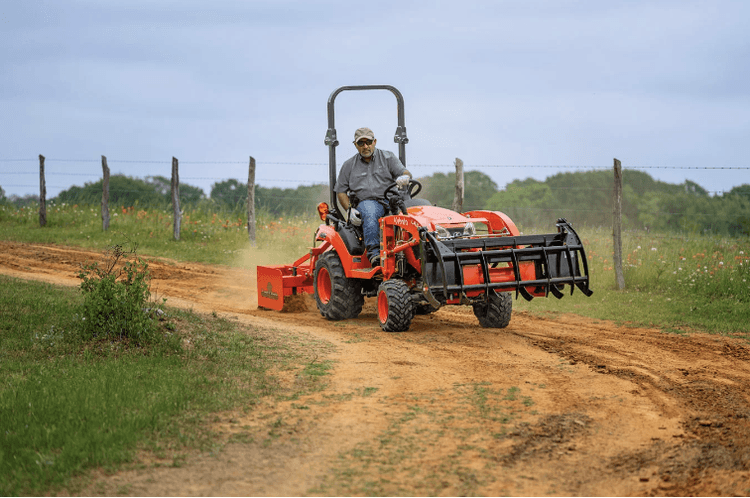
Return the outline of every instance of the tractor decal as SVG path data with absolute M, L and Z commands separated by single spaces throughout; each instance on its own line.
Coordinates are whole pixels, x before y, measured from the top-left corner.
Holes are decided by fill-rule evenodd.
M 273 291 L 273 286 L 271 282 L 268 282 L 266 290 L 262 291 L 260 293 L 262 297 L 267 299 L 278 300 L 279 298 L 279 294 Z

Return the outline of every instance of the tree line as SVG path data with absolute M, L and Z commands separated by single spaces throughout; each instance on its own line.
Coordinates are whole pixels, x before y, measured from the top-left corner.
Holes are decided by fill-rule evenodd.
M 532 179 L 514 180 L 501 189 L 490 177 L 479 171 L 467 171 L 464 176 L 465 192 L 463 210 L 487 209 L 505 212 L 520 228 L 549 226 L 562 216 L 577 226 L 612 226 L 613 175 L 611 171 L 560 172 L 543 180 Z M 672 184 L 656 180 L 644 172 L 626 169 L 623 173 L 623 228 L 688 233 L 710 233 L 735 236 L 750 236 L 750 184 L 741 185 L 721 195 L 712 196 L 697 183 L 690 181 L 679 184 Z M 285 216 L 314 214 L 317 203 L 329 200 L 328 185 L 319 184 L 286 189 L 255 186 L 255 208 L 258 215 Z M 170 180 L 159 175 L 142 179 L 114 174 L 110 179 L 110 205 L 115 206 L 140 206 L 144 208 L 167 208 L 171 205 Z M 200 188 L 184 183 L 180 184 L 180 206 L 184 209 L 226 210 L 240 213 L 246 211 L 247 184 L 235 179 L 213 183 L 208 195 Z M 435 173 L 418 179 L 424 186 L 419 196 L 438 206 L 451 207 L 455 190 L 455 174 Z M 101 201 L 102 184 L 101 180 L 65 190 L 49 201 L 58 203 L 98 205 Z M 38 196 L 5 198 L 0 187 L 0 201 L 21 206 L 38 202 Z

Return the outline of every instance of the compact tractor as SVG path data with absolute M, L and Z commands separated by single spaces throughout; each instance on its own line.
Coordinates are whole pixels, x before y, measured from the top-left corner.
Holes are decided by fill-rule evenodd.
M 285 300 L 296 294 L 313 294 L 321 315 L 331 321 L 356 318 L 362 310 L 365 297 L 377 297 L 377 314 L 382 330 L 389 332 L 407 331 L 415 315 L 431 313 L 446 305 L 471 305 L 481 327 L 505 328 L 511 321 L 512 293 L 528 300 L 551 295 L 562 299 L 565 286 L 570 286 L 571 295 L 576 287 L 587 296 L 591 296 L 586 255 L 580 238 L 566 219 L 557 219 L 557 233 L 523 236 L 508 216 L 498 211 L 476 210 L 460 213 L 433 205 L 428 201 L 417 197 L 423 186 L 413 179 L 403 191 L 394 183 L 385 190 L 386 213 L 380 220 L 380 265 L 373 267 L 366 256 L 361 227 L 349 223 L 339 208 L 334 188 L 336 181 L 336 147 L 338 143 L 334 121 L 334 100 L 342 91 L 389 90 L 397 99 L 398 124 L 394 140 L 398 144 L 400 161 L 406 166 L 405 146 L 408 142 L 405 125 L 403 96 L 396 88 L 386 85 L 342 86 L 331 94 L 328 101 L 328 128 L 324 143 L 329 147 L 329 177 L 330 203 L 320 203 L 317 209 L 323 223 L 317 229 L 310 251 L 290 265 L 262 266 L 257 267 L 258 306 L 281 311 Z

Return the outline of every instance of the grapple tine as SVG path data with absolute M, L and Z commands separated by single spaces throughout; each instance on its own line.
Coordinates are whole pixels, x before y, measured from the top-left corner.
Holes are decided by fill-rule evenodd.
M 549 288 L 550 292 L 558 299 L 562 299 L 564 295 L 558 288 L 556 284 L 551 284 Z

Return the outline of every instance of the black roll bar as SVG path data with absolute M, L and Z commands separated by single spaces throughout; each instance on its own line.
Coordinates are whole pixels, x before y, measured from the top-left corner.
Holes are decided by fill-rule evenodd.
M 329 149 L 329 187 L 331 212 L 336 216 L 341 217 L 339 213 L 338 203 L 334 189 L 337 177 L 336 164 L 336 154 L 335 147 L 339 145 L 337 134 L 335 127 L 334 110 L 334 102 L 336 97 L 343 91 L 373 90 L 387 90 L 395 95 L 397 102 L 397 111 L 398 117 L 397 127 L 393 141 L 399 145 L 399 158 L 404 167 L 406 167 L 406 157 L 405 146 L 408 142 L 405 124 L 404 111 L 404 102 L 403 97 L 399 90 L 392 86 L 388 85 L 360 85 L 358 86 L 344 86 L 337 89 L 332 92 L 328 100 L 327 107 L 328 127 L 325 138 L 325 144 Z

